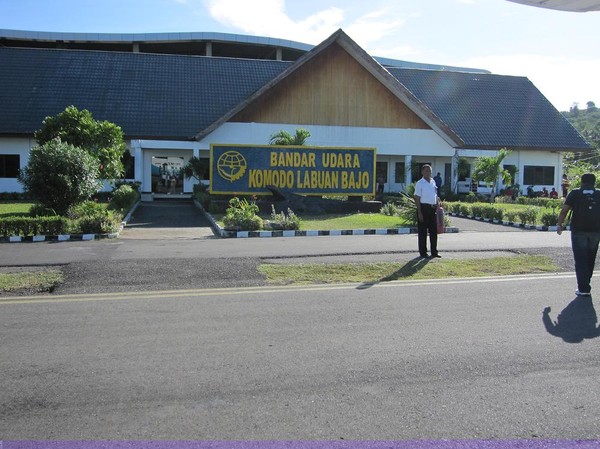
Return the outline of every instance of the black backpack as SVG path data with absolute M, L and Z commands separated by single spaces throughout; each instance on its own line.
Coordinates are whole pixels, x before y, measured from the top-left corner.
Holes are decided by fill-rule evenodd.
M 571 227 L 575 230 L 586 232 L 600 232 L 600 190 L 584 190 L 580 189 L 573 192 L 580 192 L 575 199 L 573 207 L 573 213 L 571 223 Z

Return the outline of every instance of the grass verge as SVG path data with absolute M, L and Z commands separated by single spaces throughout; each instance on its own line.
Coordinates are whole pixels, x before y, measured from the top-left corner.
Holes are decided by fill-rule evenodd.
M 356 213 L 354 214 L 329 214 L 321 216 L 309 215 L 304 215 L 300 216 L 301 221 L 300 226 L 300 230 L 339 230 L 360 229 L 384 229 L 410 226 L 397 216 L 388 216 L 378 213 Z M 223 220 L 224 214 L 212 214 L 213 217 L 221 227 L 224 227 Z M 270 215 L 259 215 L 264 219 L 270 219 Z
M 561 271 L 559 267 L 547 256 L 517 255 L 518 256 L 477 259 L 446 260 L 440 259 L 431 261 L 426 259 L 414 259 L 407 262 L 397 263 L 384 262 L 380 263 L 309 264 L 263 264 L 258 267 L 259 271 L 265 275 L 268 283 L 278 285 L 324 283 L 373 283 L 400 280 L 411 280 L 434 279 L 457 277 L 471 277 L 494 276 L 541 273 Z
M 63 277 L 62 272 L 55 270 L 47 270 L 45 271 L 24 272 L 14 273 L 0 273 L 0 292 L 6 293 L 23 291 L 30 292 L 47 292 L 51 291 L 58 285 L 63 282 Z

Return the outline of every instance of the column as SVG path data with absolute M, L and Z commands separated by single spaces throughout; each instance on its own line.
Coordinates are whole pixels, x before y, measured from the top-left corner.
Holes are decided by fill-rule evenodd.
M 412 162 L 412 155 L 406 155 L 405 158 L 405 186 L 404 190 L 406 191 L 408 186 L 413 183 L 412 176 L 412 168 L 411 170 Z
M 459 154 L 459 150 L 455 148 L 455 152 L 452 158 L 451 171 L 451 188 L 452 192 L 457 193 L 458 193 L 458 168 Z

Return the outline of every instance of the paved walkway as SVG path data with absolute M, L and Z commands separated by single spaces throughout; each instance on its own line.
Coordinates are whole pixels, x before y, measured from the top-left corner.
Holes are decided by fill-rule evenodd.
M 173 201 L 162 200 L 150 202 L 141 202 L 134 211 L 127 225 L 120 234 L 121 239 L 158 239 L 162 240 L 181 239 L 215 238 L 210 223 L 203 213 L 199 210 L 191 200 L 179 200 Z

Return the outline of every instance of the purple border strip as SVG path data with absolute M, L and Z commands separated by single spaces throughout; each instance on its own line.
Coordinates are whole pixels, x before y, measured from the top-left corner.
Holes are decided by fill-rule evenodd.
M 121 441 L 114 440 L 80 441 L 51 441 L 11 440 L 9 441 L 0 441 L 0 449 L 576 449 L 600 449 L 600 440 L 425 440 L 403 441 L 296 441 L 186 441 L 153 440 Z

